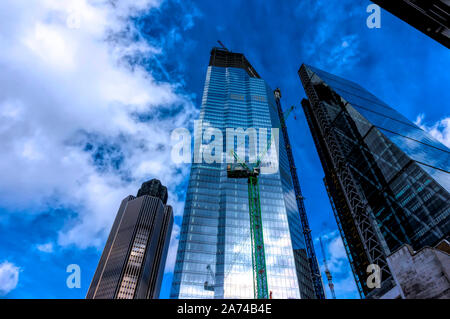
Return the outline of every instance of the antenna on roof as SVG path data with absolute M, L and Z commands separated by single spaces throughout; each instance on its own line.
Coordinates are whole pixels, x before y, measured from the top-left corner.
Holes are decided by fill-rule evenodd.
M 229 51 L 225 46 L 219 39 L 218 41 L 217 41 L 224 50 Z

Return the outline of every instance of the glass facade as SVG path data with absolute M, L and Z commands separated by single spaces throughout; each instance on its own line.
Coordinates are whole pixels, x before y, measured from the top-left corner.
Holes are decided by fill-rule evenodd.
M 171 298 L 254 298 L 247 179 L 227 178 L 227 163 L 192 163 L 171 294 Z M 310 287 L 311 283 L 305 257 L 299 251 L 305 251 L 299 217 L 283 141 L 279 138 L 279 171 L 273 174 L 259 174 L 259 184 L 268 287 L 274 298 L 301 298 L 301 285 Z M 238 67 L 227 67 L 226 60 L 230 58 L 225 52 L 224 66 L 209 65 L 207 72 L 200 116 L 204 128 L 196 132 L 195 140 L 197 144 L 206 127 L 213 127 L 223 131 L 224 153 L 227 142 L 237 147 L 237 140 L 226 141 L 226 128 L 267 128 L 269 133 L 271 128 L 280 126 L 273 92 L 263 79 L 259 78 L 247 61 L 240 66 L 240 58 L 232 61 Z M 247 150 L 251 149 L 247 139 L 246 146 Z
M 368 264 L 380 264 L 386 282 L 389 282 L 390 275 L 385 258 L 406 242 L 416 250 L 426 246 L 432 246 L 440 240 L 449 236 L 450 230 L 450 181 L 450 152 L 448 148 L 372 94 L 357 84 L 312 67 L 304 65 L 298 71 L 309 100 L 302 103 L 325 173 L 325 180 L 353 269 L 362 295 L 370 295 L 372 291 L 366 285 L 366 268 Z

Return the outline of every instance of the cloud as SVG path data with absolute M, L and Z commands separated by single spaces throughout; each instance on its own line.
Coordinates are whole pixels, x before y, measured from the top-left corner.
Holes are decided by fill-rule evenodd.
M 188 167 L 175 165 L 170 159 L 170 132 L 177 127 L 186 127 L 198 113 L 190 98 L 184 95 L 179 84 L 157 81 L 146 67 L 144 61 L 164 54 L 162 48 L 145 41 L 133 24 L 131 18 L 158 7 L 161 1 L 145 0 L 134 1 L 78 0 L 47 0 L 39 1 L 15 0 L 0 2 L 0 37 L 2 41 L 0 52 L 0 83 L 0 142 L 2 146 L 0 190 L 0 207 L 11 214 L 25 210 L 32 214 L 38 214 L 46 210 L 71 211 L 62 217 L 66 222 L 64 228 L 60 230 L 57 243 L 64 246 L 75 244 L 79 247 L 102 246 L 122 199 L 129 194 L 135 194 L 142 181 L 155 177 L 169 187 L 169 203 L 175 208 L 175 214 L 180 214 L 182 203 L 175 190 L 188 173 Z
M 328 251 L 333 259 L 340 259 L 345 258 L 347 257 L 343 243 L 342 238 L 338 235 L 336 235 L 336 237 L 332 239 L 328 246 Z
M 414 123 L 427 132 L 437 140 L 446 146 L 450 148 L 450 117 L 446 117 L 434 123 L 435 124 L 428 125 L 424 122 L 425 114 L 419 114 L 416 119 Z
M 343 242 L 339 232 L 336 230 L 321 236 L 327 259 L 327 266 L 332 275 L 335 293 L 337 298 L 353 298 L 357 293 L 357 288 L 349 263 Z M 323 281 L 326 289 L 328 298 L 331 298 L 331 292 L 329 289 L 328 282 L 325 273 L 325 266 L 323 262 L 323 256 L 319 258 Z
M 344 265 L 347 259 L 347 257 L 343 243 L 341 238 L 338 232 L 335 237 L 330 239 L 330 240 L 326 246 L 326 250 L 328 262 L 327 263 L 329 268 L 331 272 L 341 272 Z
M 46 253 L 52 253 L 54 250 L 53 243 L 50 242 L 48 243 L 36 245 L 36 248 L 40 251 Z
M 339 235 L 338 230 L 333 230 L 333 231 L 323 234 L 320 237 L 323 240 L 321 241 L 326 241 L 334 238 Z M 319 237 L 316 238 L 313 240 L 318 243 L 319 243 Z
M 306 18 L 310 21 L 309 26 L 314 29 L 309 31 L 305 29 L 306 38 L 301 43 L 306 62 L 335 73 L 341 73 L 343 69 L 348 69 L 352 67 L 360 61 L 363 54 L 361 48 L 359 35 L 354 33 L 354 25 L 360 22 L 359 16 L 365 12 L 365 7 L 356 5 L 348 6 L 341 3 L 335 4 L 329 1 L 317 1 L 311 2 L 306 1 L 300 2 L 296 10 L 297 16 L 303 20 Z M 349 20 L 350 16 L 354 20 Z
M 335 280 L 334 283 L 334 288 L 336 295 L 337 298 L 342 299 L 354 298 L 358 295 L 357 290 L 356 284 L 354 278 L 351 273 L 348 273 L 347 276 L 342 279 Z
M 355 64 L 359 61 L 359 39 L 356 34 L 347 35 L 342 37 L 340 45 L 334 46 L 326 61 L 327 65 L 337 65 L 336 68 L 344 66 L 348 67 Z
M 179 236 L 181 228 L 180 226 L 174 223 L 172 231 L 170 243 L 168 252 L 165 265 L 165 273 L 169 273 L 173 272 L 176 260 L 177 250 L 179 242 Z
M 15 289 L 18 283 L 19 277 L 19 273 L 20 269 L 16 266 L 8 261 L 4 261 L 4 262 L 0 264 L 0 296 L 2 296 L 6 295 L 10 292 Z

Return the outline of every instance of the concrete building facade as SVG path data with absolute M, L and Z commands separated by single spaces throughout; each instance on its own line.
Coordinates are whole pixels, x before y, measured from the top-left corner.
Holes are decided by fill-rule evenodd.
M 380 297 L 383 299 L 450 299 L 450 244 L 447 240 L 443 240 L 435 247 L 425 247 L 415 252 L 410 245 L 405 245 L 386 258 L 393 276 L 396 286 Z

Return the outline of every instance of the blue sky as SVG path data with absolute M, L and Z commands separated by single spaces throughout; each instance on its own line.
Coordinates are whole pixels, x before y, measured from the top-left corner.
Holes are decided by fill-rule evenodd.
M 170 131 L 177 127 L 192 127 L 192 121 L 197 118 L 210 50 L 220 40 L 232 51 L 244 53 L 257 71 L 273 88 L 280 87 L 283 93 L 282 104 L 299 106 L 304 93 L 296 71 L 303 62 L 355 81 L 379 97 L 412 121 L 416 121 L 449 147 L 450 135 L 450 72 L 450 51 L 392 15 L 382 10 L 380 30 L 366 27 L 368 1 L 273 1 L 159 1 L 155 0 L 119 1 L 114 7 L 107 1 L 68 0 L 62 3 L 54 0 L 35 2 L 12 0 L 0 3 L 1 68 L 0 83 L 0 141 L 4 147 L 0 170 L 0 298 L 84 298 L 121 199 L 136 192 L 141 182 L 157 176 L 170 189 L 169 199 L 176 212 L 174 232 L 161 297 L 168 296 L 189 167 L 170 164 Z M 313 236 L 323 236 L 338 298 L 358 298 L 356 289 L 322 182 L 323 172 L 301 108 L 287 122 Z M 66 266 L 77 263 L 81 269 L 81 289 L 66 287 Z M 316 240 L 316 252 L 321 261 L 322 255 Z

